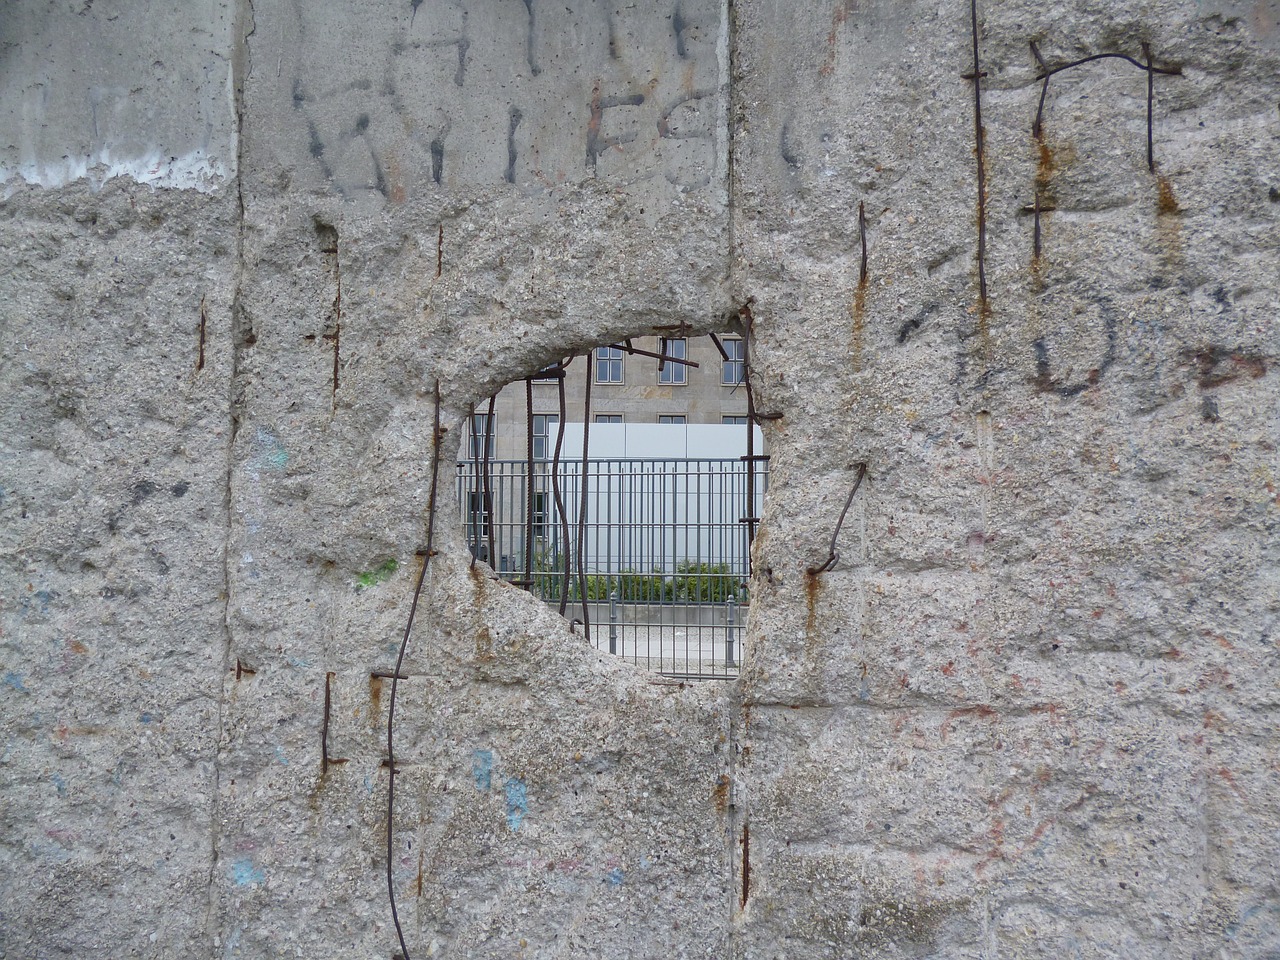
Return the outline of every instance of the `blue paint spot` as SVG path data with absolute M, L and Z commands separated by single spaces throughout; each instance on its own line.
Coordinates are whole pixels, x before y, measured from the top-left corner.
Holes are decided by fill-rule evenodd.
M 55 786 L 55 788 L 59 797 L 65 797 L 67 793 L 67 785 L 65 780 L 61 775 L 54 773 L 51 778 Z
M 283 470 L 289 461 L 289 455 L 279 438 L 272 430 L 260 427 L 256 430 L 254 438 L 251 444 L 251 449 L 254 455 L 251 461 L 252 466 L 259 469 Z
M 153 716 L 150 712 L 144 711 L 139 716 L 139 721 L 144 724 L 150 724 L 153 720 Z
M 481 792 L 488 792 L 492 786 L 493 753 L 489 750 L 474 750 L 472 761 L 472 775 L 477 790 Z
M 374 791 L 374 786 L 372 778 L 369 776 L 364 777 L 364 785 L 366 789 L 367 793 L 372 794 Z
M 621 886 L 625 877 L 625 871 L 620 867 L 614 867 L 606 876 L 606 880 L 610 886 L 615 887 Z
M 250 859 L 241 859 L 234 862 L 231 869 L 231 877 L 238 886 L 251 886 L 265 882 L 265 871 L 254 867 Z
M 30 692 L 23 682 L 25 676 L 11 671 L 4 674 L 3 682 L 7 685 L 20 692 L 26 693 Z
M 505 784 L 505 792 L 507 811 L 507 826 L 513 832 L 518 830 L 528 812 L 527 791 L 524 781 L 520 778 L 510 777 Z
M 48 614 L 50 604 L 60 596 L 59 592 L 41 589 L 28 596 L 23 596 L 19 605 L 21 613 L 25 617 L 33 613 L 37 613 L 43 616 Z
M 311 667 L 311 662 L 304 658 L 298 657 L 295 655 L 290 655 L 286 657 L 288 664 L 296 669 L 307 669 Z
M 276 744 L 275 749 L 275 756 L 278 762 L 285 766 L 289 766 L 289 761 L 282 747 Z

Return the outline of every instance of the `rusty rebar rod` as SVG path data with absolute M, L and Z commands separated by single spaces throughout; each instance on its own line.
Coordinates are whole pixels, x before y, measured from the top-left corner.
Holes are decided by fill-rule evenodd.
M 584 636 L 590 643 L 590 619 L 588 607 L 587 586 L 583 555 L 584 557 L 588 495 L 589 436 L 591 416 L 591 388 L 593 380 L 592 362 L 587 362 L 586 367 L 583 424 L 583 437 L 580 481 L 580 504 L 579 508 L 576 551 L 576 562 L 582 611 L 582 621 Z
M 499 566 L 496 554 L 496 537 L 494 525 L 494 515 L 492 489 L 492 456 L 496 395 L 489 397 L 487 408 L 485 436 L 482 457 L 484 517 L 488 549 L 488 562 L 496 574 Z
M 444 435 L 440 419 L 441 398 L 438 378 L 434 387 L 434 406 L 431 481 L 429 490 L 426 546 L 422 556 L 422 564 L 416 584 L 392 679 L 387 722 L 387 752 L 386 765 L 389 772 L 386 838 L 386 876 L 391 913 L 404 960 L 410 959 L 397 910 L 393 877 L 395 778 L 397 774 L 394 752 L 394 716 L 399 681 L 403 664 L 427 571 L 434 552 L 433 543 L 441 443 Z
M 743 324 L 742 347 L 742 378 L 744 382 L 747 402 L 746 436 L 746 513 L 744 518 L 747 525 L 747 546 L 748 578 L 752 572 L 751 549 L 754 538 L 757 519 L 755 508 L 755 477 L 756 463 L 754 451 L 754 433 L 756 422 L 754 399 L 749 376 L 750 350 L 753 317 L 749 303 L 743 306 L 741 313 Z
M 972 71 L 964 77 L 973 81 L 974 99 L 975 150 L 977 169 L 977 231 L 978 235 L 977 266 L 980 307 L 985 312 L 988 304 L 988 291 L 985 271 L 986 237 L 987 230 L 986 212 L 985 134 L 981 111 L 981 79 L 983 75 L 980 62 L 977 0 L 971 0 Z
M 523 585 L 528 592 L 533 593 L 534 513 L 535 509 L 534 472 L 534 424 L 533 401 L 533 380 L 527 377 L 525 381 L 526 393 L 526 497 L 524 579 Z
M 469 543 L 471 554 L 470 565 L 473 569 L 484 540 L 484 533 L 480 522 L 484 507 L 482 492 L 479 497 L 472 495 L 468 497 Z M 468 409 L 468 452 L 472 471 L 476 475 L 477 486 L 480 486 L 479 467 L 474 458 L 478 445 L 479 436 L 476 427 L 474 403 Z
M 685 359 L 678 358 L 659 352 L 650 351 L 634 347 L 628 338 L 620 346 L 623 351 L 631 355 L 637 355 L 657 359 L 660 363 L 659 370 L 661 365 L 668 362 L 696 368 L 701 365 L 697 362 Z
M 566 363 L 562 362 L 560 369 L 560 375 L 557 381 L 559 418 L 557 426 L 557 434 L 552 463 L 552 476 L 553 494 L 560 519 L 563 557 L 563 571 L 560 590 L 559 615 L 564 616 L 567 608 L 570 574 L 571 552 L 569 546 L 569 528 L 567 515 L 560 485 L 559 472 L 564 433 L 564 427 L 567 417 L 566 405 L 565 372 Z
M 865 201 L 859 201 L 859 228 L 861 251 L 861 255 L 859 281 L 860 285 L 866 285 L 869 275 L 866 224 Z
M 837 540 L 855 496 L 867 472 L 867 462 L 861 462 L 857 464 L 858 472 L 851 490 L 847 498 L 831 537 L 828 556 L 825 562 L 819 566 L 809 568 L 807 572 L 813 576 L 833 569 L 839 560 L 839 554 L 836 548 Z

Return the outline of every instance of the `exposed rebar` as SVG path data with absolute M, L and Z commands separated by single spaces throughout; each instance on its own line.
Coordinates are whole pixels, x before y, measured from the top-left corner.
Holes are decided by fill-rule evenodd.
M 526 479 L 526 504 L 525 525 L 526 529 L 524 567 L 524 588 L 532 593 L 533 583 L 532 573 L 533 567 L 535 492 L 534 487 L 534 424 L 533 401 L 533 378 L 525 378 L 526 396 L 526 462 L 527 466 Z
M 434 406 L 431 481 L 429 493 L 426 545 L 406 624 L 393 673 L 389 701 L 387 727 L 387 767 L 389 772 L 386 838 L 386 876 L 391 913 L 404 960 L 410 959 L 397 910 L 393 878 L 395 778 L 397 774 L 394 752 L 394 713 L 401 671 L 418 605 L 429 565 L 434 553 L 433 541 L 441 441 L 443 437 L 440 419 L 440 386 L 437 378 L 434 388 Z
M 828 556 L 825 562 L 819 566 L 809 568 L 807 572 L 812 575 L 826 572 L 834 568 L 839 559 L 839 554 L 836 548 L 837 540 L 855 496 L 867 472 L 867 462 L 862 462 L 857 465 L 858 472 L 851 490 L 847 498 L 831 537 Z
M 570 575 L 571 552 L 569 548 L 569 525 L 559 481 L 559 470 L 567 412 L 566 407 L 565 372 L 568 363 L 561 362 L 560 375 L 557 380 L 559 420 L 557 426 L 557 434 L 552 463 L 552 478 L 553 494 L 559 515 L 562 535 L 561 540 L 563 555 L 563 570 L 560 593 L 559 614 L 564 617 L 567 609 Z
M 591 417 L 591 388 L 593 380 L 593 365 L 588 354 L 585 383 L 583 425 L 582 465 L 579 481 L 581 486 L 576 549 L 576 562 L 582 611 L 582 621 L 584 636 L 590 643 L 590 618 L 589 614 L 584 561 L 585 541 L 588 495 L 588 468 L 589 436 Z
M 496 554 L 496 539 L 494 527 L 494 516 L 492 492 L 492 453 L 496 395 L 489 398 L 487 409 L 485 436 L 482 457 L 484 514 L 488 548 L 488 561 L 494 571 L 498 572 L 499 566 Z

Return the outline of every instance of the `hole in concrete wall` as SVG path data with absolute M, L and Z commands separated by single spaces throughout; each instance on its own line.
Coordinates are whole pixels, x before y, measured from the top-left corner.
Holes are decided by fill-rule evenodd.
M 594 647 L 665 675 L 685 679 L 726 679 L 738 676 L 749 599 L 750 551 L 768 484 L 768 457 L 761 430 L 753 420 L 745 330 L 740 327 L 704 335 L 681 329 L 600 344 L 585 352 L 561 358 L 508 384 L 475 409 L 460 431 L 455 480 L 456 507 L 473 562 L 489 564 L 500 578 L 528 592 L 572 622 Z

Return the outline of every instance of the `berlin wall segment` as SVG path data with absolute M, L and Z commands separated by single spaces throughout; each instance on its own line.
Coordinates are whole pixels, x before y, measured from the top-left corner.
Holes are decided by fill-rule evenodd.
M 410 956 L 1263 956 L 1280 942 L 1274 875 L 1275 514 L 1276 26 L 1268 3 L 976 4 L 676 5 L 660 12 L 518 2 L 379 5 L 355 25 L 348 10 L 260 1 L 204 7 L 223 65 L 245 54 L 237 147 L 213 137 L 203 192 L 137 186 L 170 168 L 123 164 L 106 183 L 5 177 L 8 276 L 4 419 L 16 465 L 4 486 L 14 542 L 5 601 L 6 763 L 17 789 L 3 927 L 9 954 L 392 952 L 384 873 L 389 865 Z M 746 306 L 752 320 L 751 365 L 774 465 L 756 546 L 749 656 L 739 686 L 680 688 L 584 651 L 562 620 L 472 567 L 456 519 L 441 518 L 408 655 L 394 668 L 426 530 L 435 381 L 451 450 L 470 405 L 564 355 L 675 323 L 717 330 Z M 385 861 L 389 683 L 399 682 L 393 862 Z M 140 24 L 88 4 L 39 22 L 48 33 Z M 227 128 L 216 94 L 178 91 L 204 105 L 171 142 Z M 122 893 L 158 906 L 126 914 L 112 904 Z

